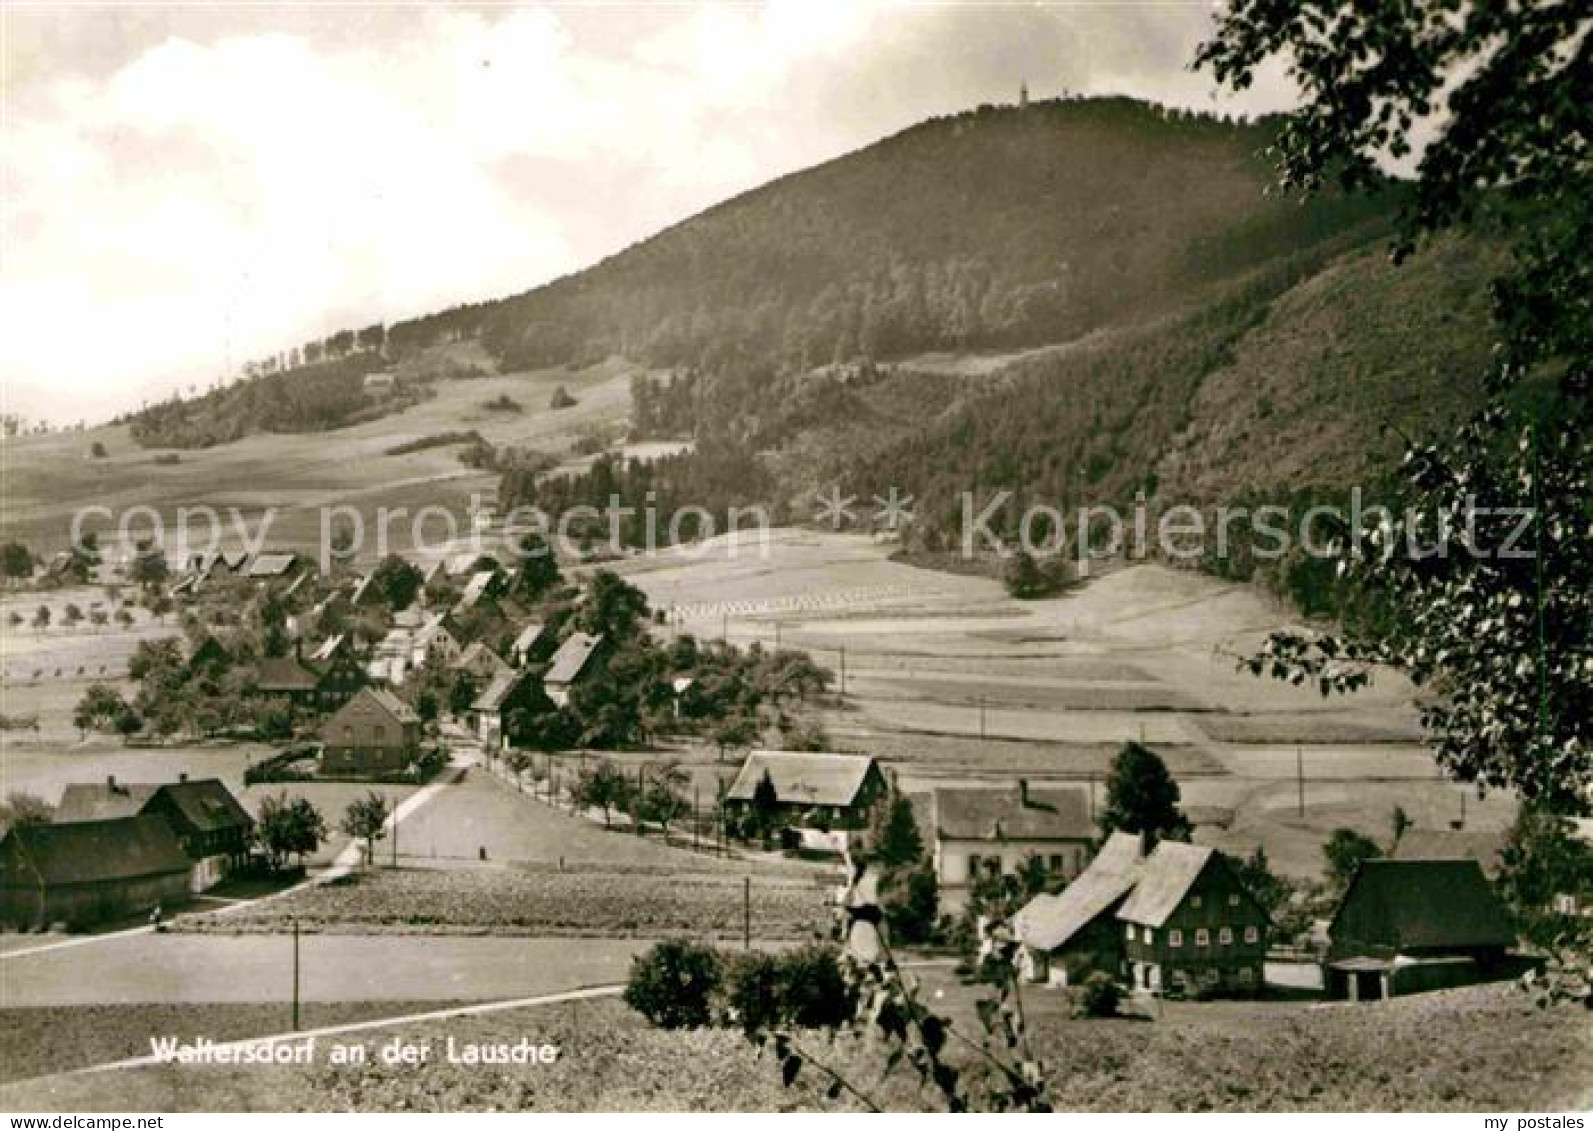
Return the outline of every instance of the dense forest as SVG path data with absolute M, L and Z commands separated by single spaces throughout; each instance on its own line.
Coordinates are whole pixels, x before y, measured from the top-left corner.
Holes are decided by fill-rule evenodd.
M 584 363 L 619 354 L 661 369 L 679 367 L 755 385 L 822 365 L 888 360 L 926 351 L 1008 349 L 1067 341 L 1103 327 L 1139 324 L 1196 305 L 1259 265 L 1385 222 L 1389 201 L 1331 196 L 1304 202 L 1266 193 L 1272 174 L 1263 153 L 1278 125 L 1271 119 L 1248 123 L 1111 98 L 1060 100 L 1017 107 L 989 107 L 928 121 L 870 147 L 739 196 L 577 274 L 514 297 L 466 305 L 426 317 L 343 332 L 250 365 L 250 378 L 181 404 L 160 404 L 133 416 L 142 442 L 195 446 L 255 431 L 333 428 L 363 417 L 348 372 L 398 364 L 439 342 L 476 342 L 501 370 Z

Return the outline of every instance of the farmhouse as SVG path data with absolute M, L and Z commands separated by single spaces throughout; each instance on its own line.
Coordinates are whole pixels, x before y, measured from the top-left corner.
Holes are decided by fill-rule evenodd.
M 1142 865 L 1133 891 L 1116 914 L 1124 925 L 1127 971 L 1134 989 L 1249 993 L 1261 989 L 1270 921 L 1266 912 L 1243 885 L 1223 854 L 1209 847 L 1162 840 Z
M 572 690 L 581 682 L 592 677 L 603 665 L 608 649 L 603 636 L 578 631 L 573 633 L 560 645 L 551 658 L 548 669 L 543 677 L 543 688 L 549 699 L 557 706 L 567 706 Z
M 58 924 L 79 927 L 141 915 L 155 906 L 180 902 L 188 896 L 191 864 L 171 827 L 161 815 L 146 814 L 99 820 L 13 826 L 0 840 L 0 923 L 21 930 L 39 930 Z
M 325 659 L 305 661 L 296 649 L 293 655 L 263 658 L 257 666 L 254 683 L 256 692 L 261 695 L 287 698 L 294 710 L 316 713 L 332 709 L 346 702 L 367 680 L 366 673 L 341 637 L 334 637 L 314 653 Z
M 811 824 L 823 828 L 857 828 L 866 823 L 870 809 L 886 790 L 885 778 L 872 758 L 862 755 L 776 751 L 754 751 L 749 754 L 726 795 L 726 809 L 742 810 L 751 805 L 760 782 L 767 775 L 773 785 L 776 799 L 782 816 L 793 823 Z
M 1269 924 L 1268 916 L 1241 883 L 1223 855 L 1211 848 L 1163 840 L 1147 855 L 1138 836 L 1114 832 L 1089 866 L 1061 894 L 1037 896 L 1014 917 L 1013 926 L 1022 947 L 1020 965 L 1032 980 L 1071 985 L 1096 970 L 1127 979 L 1135 989 L 1157 992 L 1253 992 L 1261 987 Z
M 1330 997 L 1352 1000 L 1376 1000 L 1413 992 L 1512 976 L 1508 953 L 1517 940 L 1507 915 L 1475 859 L 1443 860 L 1374 860 L 1364 862 L 1355 873 L 1328 927 L 1329 947 L 1324 966 L 1324 985 Z
M 71 783 L 65 787 L 55 817 L 56 823 L 78 823 L 153 814 L 165 819 L 191 863 L 191 889 L 205 891 L 247 860 L 254 821 L 220 780 L 213 778 L 190 781 L 185 773 L 174 784 L 120 783 L 111 775 L 102 783 Z
M 419 754 L 420 721 L 411 708 L 389 690 L 367 688 L 361 690 L 323 723 L 321 730 L 323 745 L 321 768 L 327 774 L 380 775 L 402 773 Z
M 445 612 L 429 618 L 414 634 L 411 662 L 412 666 L 421 666 L 429 660 L 450 661 L 459 655 L 462 649 L 462 638 L 456 622 Z
M 554 706 L 544 692 L 541 683 L 534 672 L 507 669 L 494 678 L 470 707 L 470 717 L 473 729 L 484 748 L 490 751 L 503 747 L 511 715 L 519 709 L 543 714 Z
M 1024 780 L 1005 788 L 937 788 L 915 800 L 915 811 L 933 859 L 944 905 L 960 908 L 975 877 L 1014 873 L 1028 858 L 1041 861 L 1051 875 L 1071 880 L 1084 869 L 1097 833 L 1086 791 L 1078 787 L 1033 788 Z

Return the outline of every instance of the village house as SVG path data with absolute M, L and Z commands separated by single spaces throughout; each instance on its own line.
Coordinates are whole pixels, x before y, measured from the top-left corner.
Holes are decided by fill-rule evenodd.
M 1088 867 L 1059 894 L 1035 896 L 1012 920 L 1021 947 L 1020 965 L 1028 979 L 1063 985 L 1076 984 L 1097 970 L 1125 981 L 1136 990 L 1166 993 L 1252 993 L 1260 990 L 1270 925 L 1266 912 L 1249 893 L 1223 855 L 1212 848 L 1162 840 L 1147 856 L 1140 836 L 1114 832 Z
M 1377 1000 L 1414 992 L 1513 976 L 1517 972 L 1507 952 L 1518 942 L 1507 913 L 1475 859 L 1442 860 L 1370 860 L 1362 863 L 1350 882 L 1328 927 L 1329 947 L 1324 962 L 1324 984 L 1328 997 L 1351 1000 Z
M 343 636 L 338 636 L 324 643 L 307 662 L 297 646 L 290 655 L 262 658 L 256 666 L 254 688 L 258 695 L 286 698 L 295 712 L 324 713 L 343 704 L 367 682 L 367 674 Z
M 965 903 L 971 883 L 978 876 L 1013 874 L 1029 859 L 1039 860 L 1051 875 L 1071 880 L 1084 869 L 1097 833 L 1086 791 L 1079 787 L 1032 787 L 1023 779 L 1012 787 L 942 787 L 912 797 L 917 821 L 933 860 L 943 906 L 954 910 Z
M 511 673 L 514 669 L 481 640 L 468 646 L 449 666 L 454 672 L 469 675 L 475 687 L 488 687 L 496 678 Z
M 413 651 L 413 631 L 396 627 L 391 630 L 377 643 L 366 666 L 367 673 L 373 681 L 397 686 L 403 683 L 409 673 Z
M 145 915 L 154 907 L 180 904 L 190 893 L 191 862 L 165 817 L 152 813 L 101 820 L 15 825 L 0 840 L 0 924 L 20 930 L 42 930 L 57 925 L 78 928 Z
M 856 829 L 866 824 L 871 808 L 885 793 L 888 785 L 873 758 L 864 755 L 756 750 L 749 753 L 724 799 L 728 811 L 743 812 L 752 805 L 759 784 L 766 775 L 771 781 L 780 815 L 789 823 L 828 829 Z
M 577 631 L 564 640 L 550 659 L 549 666 L 543 677 L 543 688 L 549 699 L 559 707 L 568 705 L 572 691 L 580 683 L 590 678 L 601 670 L 609 649 L 603 636 Z
M 321 771 L 327 774 L 365 776 L 387 776 L 404 772 L 419 755 L 420 719 L 409 706 L 389 690 L 366 687 L 359 691 L 323 723 L 320 731 L 323 744 Z
M 426 620 L 415 632 L 412 643 L 411 666 L 418 667 L 430 662 L 450 662 L 459 655 L 463 648 L 463 639 L 457 623 L 446 613 L 439 613 Z
M 519 709 L 538 714 L 553 710 L 553 705 L 544 692 L 541 682 L 533 672 L 507 669 L 492 680 L 470 706 L 471 726 L 484 749 L 494 752 L 504 746 L 512 714 Z
M 1270 923 L 1267 913 L 1244 886 L 1224 855 L 1209 847 L 1162 840 L 1143 863 L 1133 891 L 1117 912 L 1125 933 L 1126 974 L 1134 989 L 1178 993 L 1253 993 L 1261 990 Z
M 191 780 L 183 773 L 175 783 L 121 783 L 112 775 L 102 783 L 71 783 L 65 787 L 54 818 L 57 823 L 72 823 L 153 814 L 165 818 L 191 862 L 191 888 L 197 892 L 208 889 L 247 861 L 254 824 L 253 819 L 218 778 Z

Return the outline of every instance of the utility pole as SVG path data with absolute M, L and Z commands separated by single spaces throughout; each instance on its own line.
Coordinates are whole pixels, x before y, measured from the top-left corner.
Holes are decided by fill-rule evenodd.
M 1298 744 L 1296 748 L 1297 758 L 1298 810 L 1298 815 L 1303 818 L 1305 814 L 1305 779 L 1303 765 L 1303 748 Z
M 392 856 L 391 865 L 395 870 L 398 866 L 399 816 L 396 802 L 392 812 Z
M 744 876 L 744 950 L 750 951 L 751 923 L 750 888 L 750 876 Z
M 987 735 L 986 714 L 986 697 L 980 696 L 978 701 L 979 713 L 979 735 L 982 740 L 986 739 Z
M 846 649 L 842 645 L 839 650 L 840 676 L 840 696 L 844 698 L 846 691 Z
M 693 849 L 697 850 L 700 846 L 700 786 L 694 782 L 693 789 L 693 806 L 692 810 L 693 820 Z
M 292 970 L 292 1030 L 296 1032 L 300 1030 L 300 927 L 298 919 L 294 917 L 292 924 L 293 947 Z
M 1093 770 L 1088 773 L 1088 806 L 1090 821 L 1093 826 L 1096 818 L 1096 775 Z

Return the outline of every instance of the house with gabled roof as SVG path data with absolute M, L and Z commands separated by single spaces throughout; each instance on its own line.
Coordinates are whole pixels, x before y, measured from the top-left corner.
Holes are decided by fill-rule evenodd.
M 0 839 L 0 924 L 19 930 L 41 930 L 60 924 L 75 928 L 141 916 L 155 907 L 181 903 L 189 894 L 191 862 L 166 819 L 156 813 L 75 822 L 14 825 Z
M 243 576 L 255 581 L 287 581 L 309 568 L 309 561 L 294 550 L 280 552 L 262 552 L 254 555 L 243 570 Z
M 54 816 L 55 823 L 80 823 L 154 814 L 167 821 L 191 863 L 191 889 L 196 892 L 206 890 L 247 861 L 255 821 L 218 778 L 192 779 L 183 773 L 175 783 L 124 783 L 111 776 L 97 783 L 71 783 L 65 786 Z
M 754 750 L 749 753 L 725 797 L 726 810 L 737 811 L 752 805 L 760 782 L 767 776 L 773 786 L 778 808 L 787 822 L 825 828 L 857 828 L 866 823 L 871 808 L 885 794 L 888 784 L 873 757 L 855 754 Z
M 1476 860 L 1470 859 L 1370 860 L 1363 862 L 1351 879 L 1328 927 L 1329 947 L 1323 964 L 1325 988 L 1329 997 L 1353 1000 L 1376 1000 L 1419 991 L 1514 976 L 1518 971 L 1508 954 L 1518 941 L 1508 914 Z
M 557 707 L 569 704 L 571 693 L 578 684 L 597 675 L 606 660 L 610 648 L 603 636 L 576 631 L 564 640 L 550 658 L 549 665 L 543 676 L 543 690 Z
M 524 710 L 540 714 L 554 709 L 554 705 L 548 698 L 536 673 L 528 670 L 506 669 L 486 686 L 471 705 L 469 715 L 472 727 L 484 749 L 494 751 L 504 746 L 510 729 L 511 717 L 516 710 Z
M 500 657 L 484 641 L 476 641 L 467 647 L 449 666 L 451 670 L 468 675 L 474 681 L 472 686 L 487 687 L 495 679 L 514 670 L 509 664 Z
M 1086 789 L 1077 786 L 1035 787 L 1022 779 L 1008 787 L 941 787 L 913 796 L 915 815 L 936 870 L 942 905 L 955 909 L 963 904 L 973 881 L 979 876 L 1013 874 L 1030 859 L 1039 860 L 1054 878 L 1072 880 L 1088 863 L 1097 832 Z
M 390 776 L 405 772 L 420 754 L 420 720 L 410 706 L 390 690 L 365 686 L 322 723 L 320 734 L 323 744 L 321 771 L 327 774 L 362 776 Z
M 1245 887 L 1225 856 L 1211 847 L 1162 840 L 1147 854 L 1141 836 L 1114 832 L 1084 872 L 1058 894 L 1036 896 L 1013 917 L 1013 928 L 1021 946 L 1020 964 L 1031 979 L 1071 985 L 1094 971 L 1106 972 L 1139 990 L 1157 993 L 1252 993 L 1260 990 L 1271 920 Z

